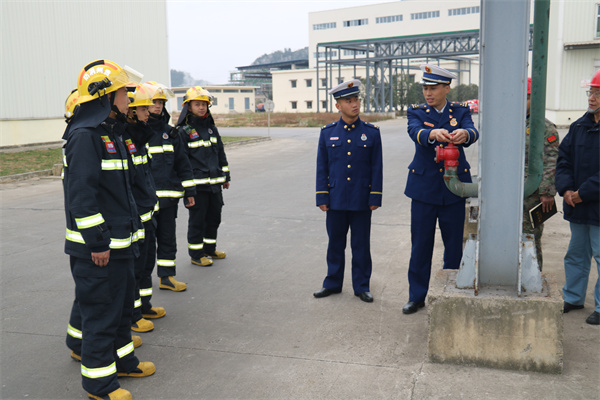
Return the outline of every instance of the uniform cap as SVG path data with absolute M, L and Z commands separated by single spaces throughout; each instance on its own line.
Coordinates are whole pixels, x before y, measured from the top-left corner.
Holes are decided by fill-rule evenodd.
M 361 83 L 359 79 L 353 79 L 355 80 L 346 81 L 331 89 L 329 92 L 336 100 L 342 98 L 356 96 L 358 96 Z
M 452 80 L 458 78 L 455 74 L 443 68 L 436 65 L 428 64 L 423 64 L 419 66 L 423 74 L 422 80 L 419 83 L 422 85 L 426 85 L 430 86 L 440 84 L 450 84 Z

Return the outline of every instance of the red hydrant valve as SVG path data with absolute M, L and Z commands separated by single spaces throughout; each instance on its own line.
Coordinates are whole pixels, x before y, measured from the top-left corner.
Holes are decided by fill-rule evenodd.
M 458 167 L 459 163 L 458 160 L 459 156 L 459 152 L 458 147 L 451 143 L 450 143 L 445 146 L 439 145 L 436 149 L 436 154 L 435 163 L 439 162 L 444 161 L 444 165 L 445 169 L 452 167 Z

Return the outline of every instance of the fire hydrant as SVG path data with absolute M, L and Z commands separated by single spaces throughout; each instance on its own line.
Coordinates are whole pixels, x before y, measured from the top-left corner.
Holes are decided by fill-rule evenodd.
M 459 156 L 459 149 L 452 143 L 448 143 L 445 148 L 443 144 L 436 147 L 436 152 L 435 163 L 439 162 L 444 161 L 444 166 L 447 171 L 450 168 L 457 168 L 459 164 L 458 160 Z

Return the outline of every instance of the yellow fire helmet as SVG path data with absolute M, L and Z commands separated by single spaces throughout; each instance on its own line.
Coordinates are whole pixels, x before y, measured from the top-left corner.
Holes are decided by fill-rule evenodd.
M 172 98 L 176 97 L 175 96 L 174 92 L 166 86 L 155 81 L 149 81 L 145 83 L 148 84 L 153 85 L 158 88 L 155 94 L 152 99 L 154 100 L 158 99 L 166 101 L 165 102 Z
M 72 118 L 75 113 L 76 108 L 78 105 L 79 93 L 77 89 L 73 89 L 68 96 L 65 102 L 65 108 L 66 112 L 65 112 L 64 116 L 67 121 L 67 122 Z
M 129 108 L 132 108 L 140 106 L 153 106 L 153 99 L 156 93 L 160 88 L 157 87 L 148 83 L 144 83 L 136 86 L 135 91 L 127 93 L 130 99 Z
M 77 85 L 80 96 L 79 99 L 79 104 L 91 101 L 107 94 L 115 91 L 122 87 L 132 83 L 136 84 L 141 82 L 143 75 L 136 71 L 128 67 L 121 68 L 118 64 L 108 60 L 96 60 L 86 65 L 80 72 L 78 79 Z
M 200 86 L 194 86 L 187 90 L 185 95 L 183 105 L 193 100 L 199 100 L 208 102 L 209 107 L 212 106 L 212 95 L 205 89 Z

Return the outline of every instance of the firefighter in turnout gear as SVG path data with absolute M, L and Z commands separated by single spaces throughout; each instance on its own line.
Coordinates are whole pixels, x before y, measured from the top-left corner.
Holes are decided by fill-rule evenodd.
M 152 98 L 158 87 L 148 84 L 141 84 L 134 88 L 134 92 L 129 92 L 130 101 L 129 105 L 127 131 L 128 136 L 125 140 L 135 174 L 133 181 L 133 193 L 144 228 L 144 240 L 140 242 L 140 256 L 134 260 L 136 281 L 135 298 L 131 330 L 138 332 L 147 332 L 154 329 L 154 324 L 143 317 L 144 311 L 152 318 L 160 318 L 167 315 L 163 307 L 152 307 L 148 302 L 146 311 L 142 309 L 142 296 L 148 298 L 152 290 L 152 275 L 155 259 L 154 255 L 149 253 L 154 251 L 154 246 L 148 245 L 155 242 L 155 232 L 153 214 L 158 207 L 158 201 L 156 195 L 156 190 L 152 176 L 147 153 L 146 145 L 153 133 L 147 122 L 149 117 L 148 107 L 152 105 Z
M 194 196 L 196 192 L 192 170 L 182 142 L 176 130 L 168 124 L 170 116 L 164 107 L 168 97 L 172 97 L 171 91 L 156 82 L 150 81 L 149 83 L 160 87 L 152 97 L 153 105 L 149 107 L 150 115 L 148 123 L 153 132 L 147 145 L 150 158 L 150 163 L 159 201 L 159 210 L 155 215 L 156 225 L 156 242 L 150 244 L 150 250 L 156 254 L 157 273 L 160 279 L 159 288 L 163 290 L 171 290 L 176 292 L 185 291 L 188 285 L 175 279 L 176 271 L 176 222 L 179 200 L 183 197 L 186 207 L 194 206 Z M 142 301 L 142 312 L 144 316 L 148 315 L 144 295 Z
M 130 331 L 134 288 L 134 273 L 133 260 L 139 253 L 137 241 L 139 231 L 142 227 L 137 208 L 132 194 L 127 152 L 123 139 L 125 115 L 128 103 L 125 86 L 133 81 L 139 81 L 139 75 L 108 60 L 96 60 L 83 67 L 78 77 L 79 109 L 65 130 L 64 187 L 66 223 L 65 252 L 69 255 L 76 297 L 72 312 L 81 316 L 81 363 L 82 385 L 92 399 L 132 399 L 131 394 L 119 386 L 118 376 L 144 377 L 154 374 L 156 368 L 152 362 L 140 362 L 135 355 Z
M 187 90 L 184 100 L 184 105 L 177 125 L 178 131 L 183 142 L 192 167 L 196 186 L 195 205 L 189 208 L 188 233 L 188 250 L 192 264 L 207 267 L 213 264 L 213 259 L 222 259 L 227 256 L 224 252 L 216 250 L 218 229 L 221 222 L 221 215 L 223 203 L 222 187 L 228 190 L 230 178 L 229 168 L 222 141 L 209 109 L 212 104 L 212 97 L 208 91 L 198 85 Z
M 67 330 L 66 344 L 71 351 L 71 357 L 77 361 L 81 361 L 81 345 L 82 341 L 81 318 L 78 302 L 75 300 L 73 307 L 72 313 Z M 68 124 L 77 112 L 79 107 L 78 105 L 79 93 L 77 89 L 74 89 L 69 95 L 65 103 L 65 119 Z M 138 336 L 132 336 L 132 340 L 135 348 L 136 348 L 142 345 L 142 339 Z M 64 155 L 65 149 L 63 145 L 63 165 L 64 163 Z M 61 176 L 64 180 L 64 169 L 61 174 Z

